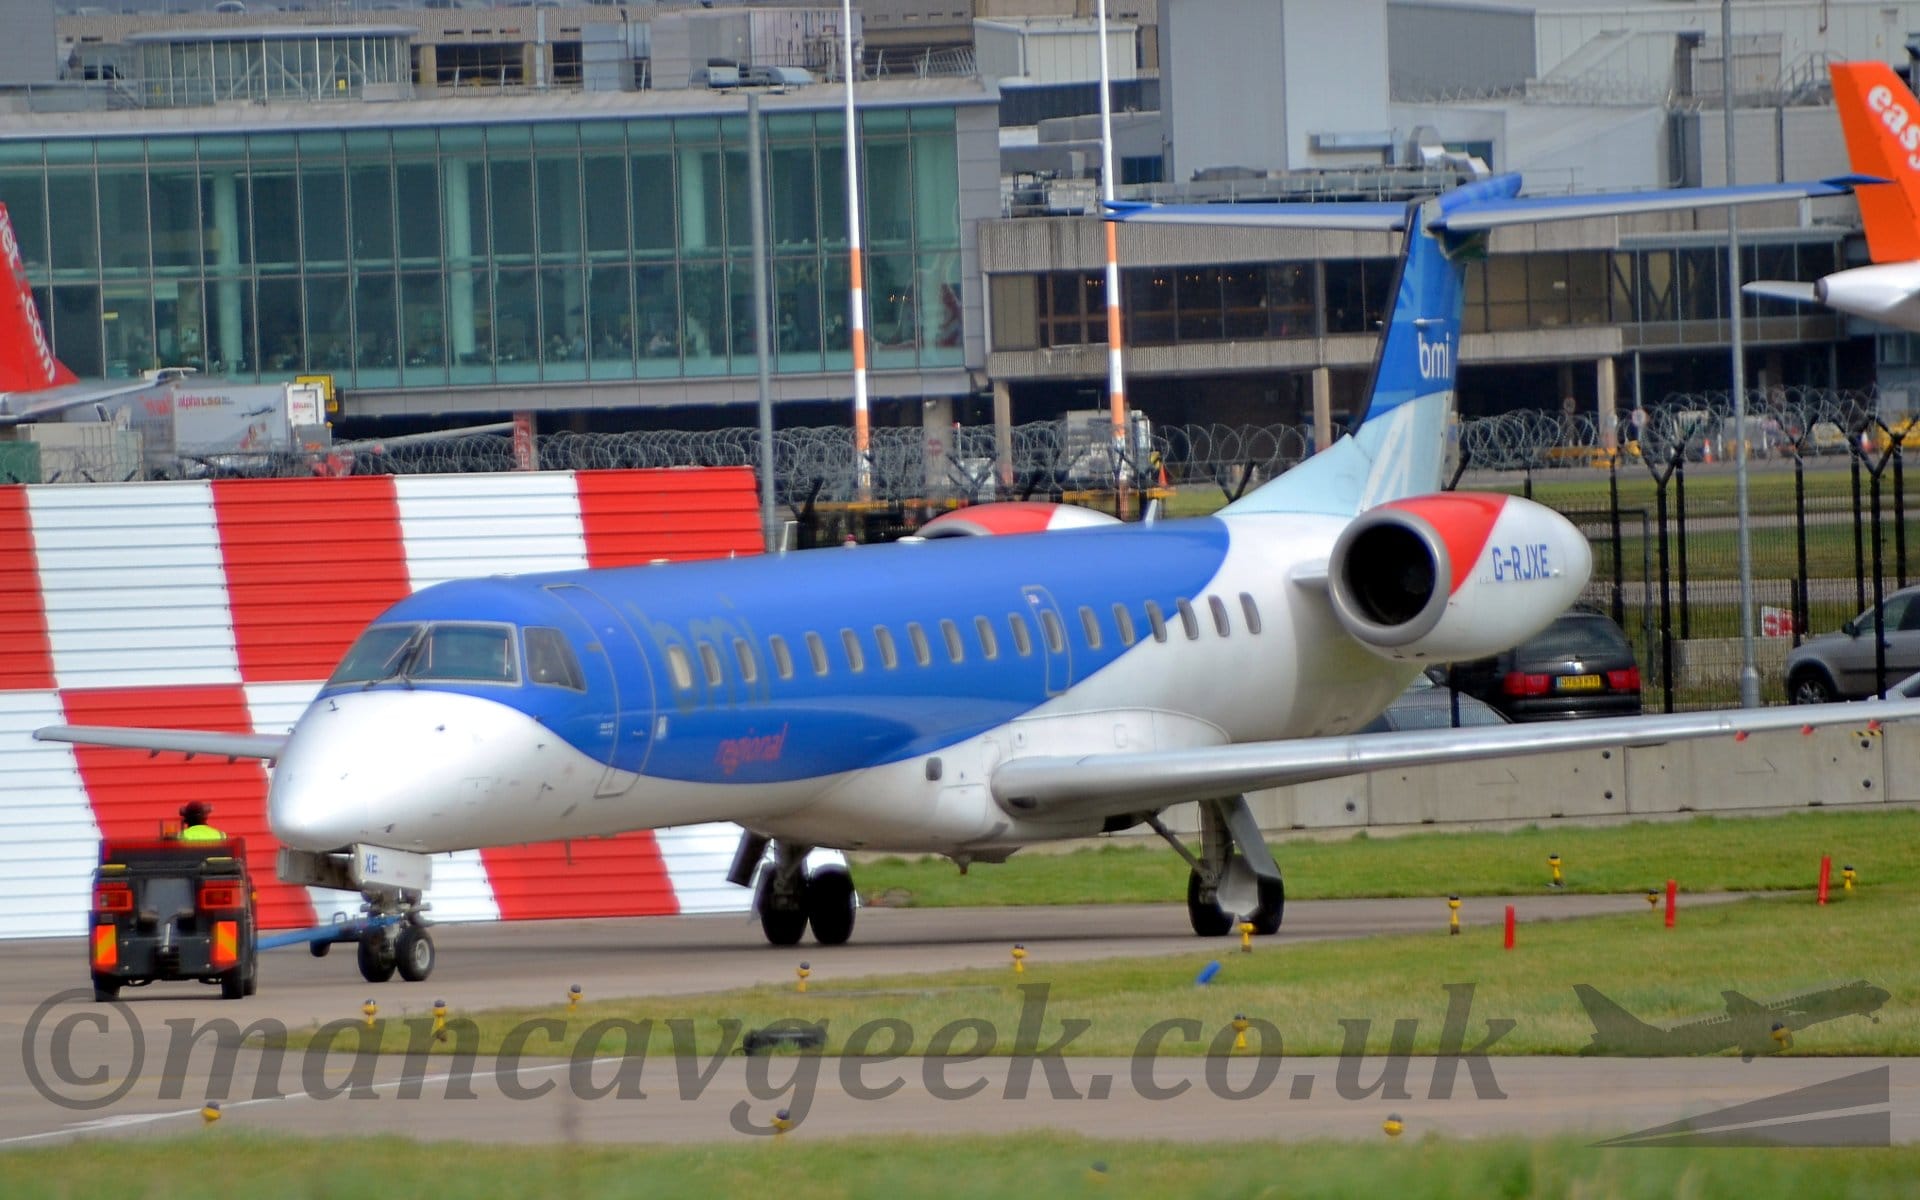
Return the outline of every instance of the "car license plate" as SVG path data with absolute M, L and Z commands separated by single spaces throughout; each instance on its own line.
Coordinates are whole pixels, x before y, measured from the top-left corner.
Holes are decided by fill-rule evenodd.
M 1597 691 L 1602 689 L 1602 677 L 1597 674 L 1586 674 L 1558 677 L 1555 681 L 1556 691 L 1569 692 Z

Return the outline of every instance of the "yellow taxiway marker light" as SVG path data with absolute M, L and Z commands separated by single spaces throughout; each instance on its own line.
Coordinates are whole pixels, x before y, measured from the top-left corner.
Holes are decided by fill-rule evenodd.
M 1780 1047 L 1783 1051 L 1792 1047 L 1792 1031 L 1786 1027 L 1784 1023 L 1776 1022 L 1771 1027 L 1770 1036 Z
M 1243 922 L 1238 926 L 1241 937 L 1241 952 L 1246 953 L 1251 953 L 1255 926 L 1250 922 Z
M 378 1005 L 372 998 L 368 998 L 361 1007 L 365 1023 L 368 1028 L 373 1028 L 378 1011 Z
M 1011 951 L 1011 956 L 1014 973 L 1019 974 L 1024 973 L 1024 964 L 1027 954 L 1023 944 L 1015 944 Z
M 1387 1117 L 1382 1126 L 1383 1132 L 1390 1138 L 1396 1138 L 1400 1136 L 1404 1128 L 1402 1120 L 1399 1114 L 1393 1113 Z
M 1090 1164 L 1087 1176 L 1089 1183 L 1104 1184 L 1108 1175 L 1108 1167 L 1105 1161 L 1097 1160 Z
M 796 991 L 803 994 L 807 991 L 807 981 L 811 973 L 809 962 L 802 961 L 798 966 L 795 973 L 797 978 Z
M 1547 859 L 1552 872 L 1551 887 L 1560 888 L 1564 886 L 1564 880 L 1562 870 L 1562 858 L 1556 853 L 1551 853 Z
M 1853 890 L 1856 877 L 1856 869 L 1850 865 L 1844 865 L 1842 869 L 1843 891 L 1849 891 Z
M 780 1138 L 794 1128 L 795 1124 L 791 1117 L 789 1110 L 783 1108 L 777 1112 L 772 1122 L 776 1139 Z
M 580 985 L 576 984 L 570 987 L 567 996 L 567 1010 L 569 1014 L 573 1014 L 584 997 L 583 989 Z
M 1243 1014 L 1236 1014 L 1231 1024 L 1236 1034 L 1233 1050 L 1243 1051 L 1248 1049 L 1246 1032 L 1250 1025 L 1248 1018 Z
M 1660 902 L 1660 893 L 1658 889 L 1648 889 L 1645 895 L 1650 911 L 1656 910 Z
M 432 1032 L 435 1039 L 444 1041 L 447 1036 L 446 1032 L 447 1016 L 448 1009 L 444 999 L 435 999 L 432 1009 Z
M 1461 905 L 1461 898 L 1456 894 L 1450 894 L 1447 899 L 1449 910 L 1449 936 L 1458 936 L 1461 931 L 1459 912 Z
M 205 1123 L 210 1124 L 220 1119 L 221 1113 L 221 1104 L 216 1101 L 207 1101 L 199 1112 Z

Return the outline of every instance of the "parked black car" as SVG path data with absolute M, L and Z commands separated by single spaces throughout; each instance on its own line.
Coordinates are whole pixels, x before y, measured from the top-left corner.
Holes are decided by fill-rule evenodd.
M 1635 715 L 1642 711 L 1641 678 L 1635 654 L 1619 626 L 1602 613 L 1574 609 L 1555 619 L 1545 630 L 1508 652 L 1486 659 L 1454 665 L 1453 681 L 1461 691 L 1480 698 L 1515 722 Z

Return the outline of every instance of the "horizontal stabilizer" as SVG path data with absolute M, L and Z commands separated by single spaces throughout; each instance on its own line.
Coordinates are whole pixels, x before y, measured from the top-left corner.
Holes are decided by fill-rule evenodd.
M 1858 727 L 1872 721 L 1920 718 L 1920 702 L 1905 700 L 1671 714 L 1549 725 L 1500 725 L 1412 732 L 1329 736 L 1180 750 L 1014 758 L 999 764 L 990 779 L 993 797 L 1009 814 L 1040 819 L 1078 819 L 1146 811 L 1178 803 L 1367 772 L 1558 751 L 1659 744 L 1668 741 L 1838 724 Z
M 1407 205 L 1396 202 L 1268 202 L 1246 201 L 1212 204 L 1161 205 L 1148 203 L 1112 201 L 1105 205 L 1109 219 L 1127 223 L 1234 226 L 1320 230 L 1388 232 L 1406 228 Z
M 1847 176 L 1817 181 L 1776 183 L 1713 188 L 1681 188 L 1630 192 L 1481 199 L 1450 210 L 1432 223 L 1436 228 L 1461 233 L 1536 222 L 1686 210 L 1724 206 L 1845 195 L 1857 184 L 1885 182 L 1875 177 Z
M 277 760 L 289 739 L 285 735 L 247 734 L 213 731 L 176 730 L 133 727 L 54 725 L 36 729 L 35 740 L 67 742 L 86 745 L 208 755 L 239 759 Z
M 1818 303 L 1814 284 L 1805 282 L 1770 280 L 1756 280 L 1743 284 L 1742 291 L 1747 294 L 1809 305 Z

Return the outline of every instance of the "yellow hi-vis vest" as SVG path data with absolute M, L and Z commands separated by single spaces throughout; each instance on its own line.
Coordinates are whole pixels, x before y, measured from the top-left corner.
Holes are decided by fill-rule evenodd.
M 186 827 L 180 834 L 180 840 L 191 842 L 202 842 L 226 840 L 227 836 L 224 832 L 208 825 L 201 824 Z

